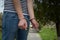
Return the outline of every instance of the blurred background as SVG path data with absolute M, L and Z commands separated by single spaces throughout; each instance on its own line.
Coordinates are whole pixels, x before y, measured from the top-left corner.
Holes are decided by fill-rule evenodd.
M 33 0 L 34 4 L 34 10 L 36 19 L 39 23 L 39 32 L 36 33 L 40 36 L 41 40 L 58 40 L 60 36 L 60 0 Z M 2 36 L 2 18 L 4 5 L 2 4 L 4 4 L 3 1 L 5 0 L 0 0 L 0 36 L 0 40 L 3 40 L 1 38 L 2 38 L 1 34 Z M 31 28 L 33 27 L 31 26 L 30 24 Z

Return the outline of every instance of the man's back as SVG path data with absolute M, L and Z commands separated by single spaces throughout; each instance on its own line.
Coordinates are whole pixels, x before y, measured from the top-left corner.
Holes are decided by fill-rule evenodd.
M 16 12 L 15 8 L 14 7 L 13 0 L 4 0 L 4 11 L 7 11 Z M 27 0 L 20 0 L 22 7 L 23 13 L 28 13 L 27 8 Z

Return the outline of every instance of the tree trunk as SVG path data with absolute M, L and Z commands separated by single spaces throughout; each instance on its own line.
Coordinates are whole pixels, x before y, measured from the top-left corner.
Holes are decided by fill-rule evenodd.
M 57 35 L 60 36 L 60 23 L 58 23 L 60 22 L 56 23 Z
M 57 15 L 56 23 L 57 35 L 58 36 L 60 36 L 60 21 L 58 16 Z

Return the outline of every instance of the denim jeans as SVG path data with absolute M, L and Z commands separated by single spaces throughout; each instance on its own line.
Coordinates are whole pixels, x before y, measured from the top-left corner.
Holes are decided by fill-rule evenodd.
M 2 21 L 2 40 L 15 40 L 13 39 L 20 40 L 27 40 L 28 33 L 29 29 L 29 23 L 30 25 L 29 16 L 28 15 L 24 15 L 25 19 L 26 17 L 27 23 L 28 25 L 27 30 L 23 30 L 19 28 L 18 29 L 18 24 L 19 20 L 17 14 L 18 13 L 8 12 L 4 11 Z

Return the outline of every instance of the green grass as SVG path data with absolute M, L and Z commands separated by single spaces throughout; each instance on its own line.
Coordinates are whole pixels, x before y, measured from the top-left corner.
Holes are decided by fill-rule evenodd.
M 54 28 L 47 28 L 43 27 L 41 30 L 41 32 L 39 33 L 42 39 L 43 40 L 57 40 L 57 38 L 56 29 Z
M 0 32 L 0 40 L 2 40 L 2 32 Z

